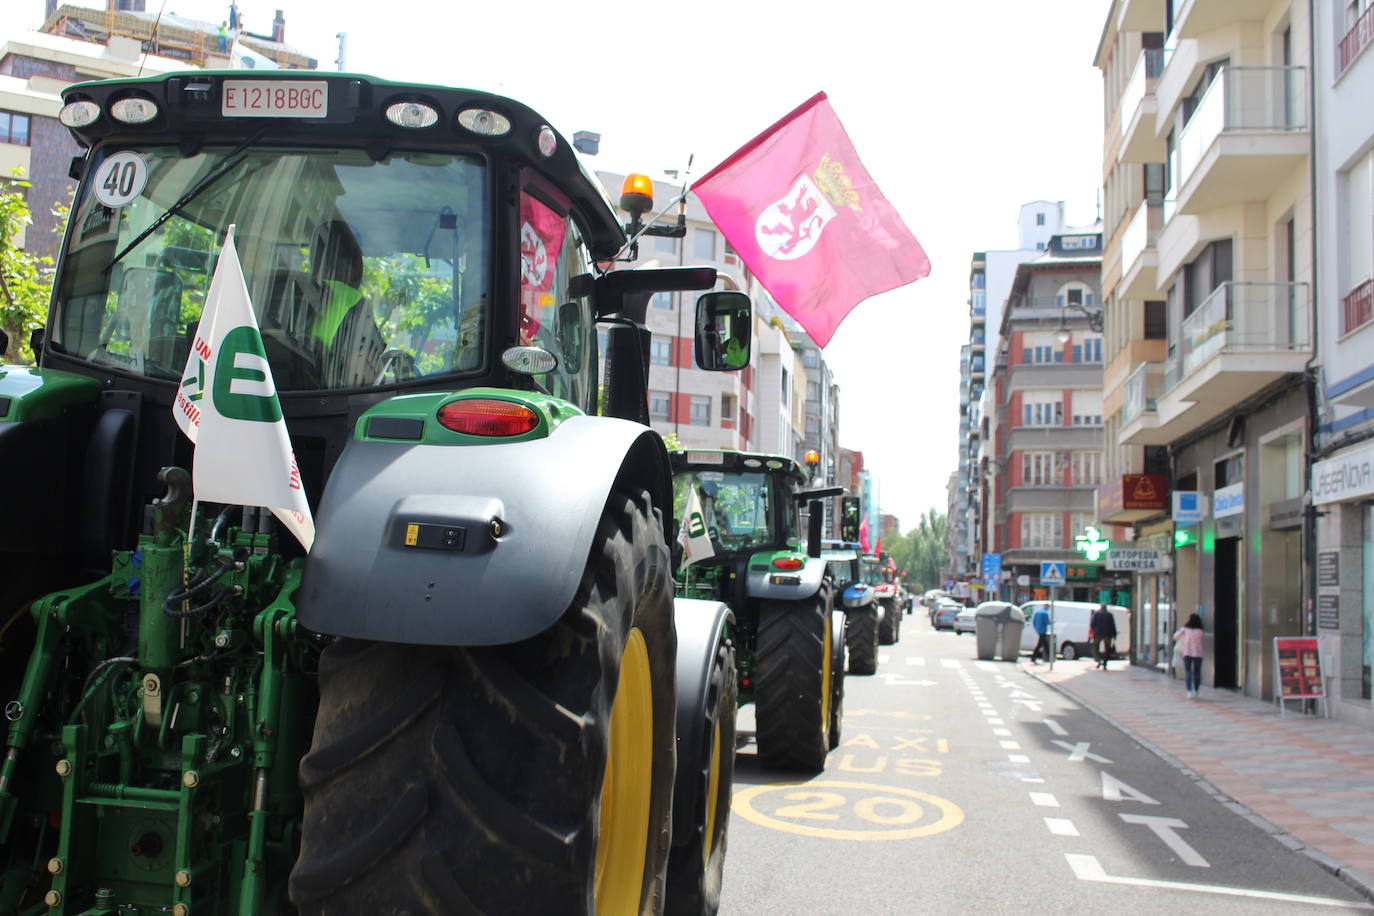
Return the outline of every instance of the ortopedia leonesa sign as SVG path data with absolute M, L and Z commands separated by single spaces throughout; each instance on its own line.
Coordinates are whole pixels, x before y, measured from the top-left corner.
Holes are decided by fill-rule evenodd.
M 1109 571 L 1138 571 L 1143 572 L 1168 571 L 1171 567 L 1170 557 L 1165 551 L 1146 549 L 1112 549 L 1105 553 L 1105 569 Z

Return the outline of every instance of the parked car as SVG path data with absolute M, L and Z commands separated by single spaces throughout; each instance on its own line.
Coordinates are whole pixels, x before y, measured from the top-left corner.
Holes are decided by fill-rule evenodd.
M 937 604 L 933 615 L 932 622 L 935 629 L 953 629 L 955 620 L 959 613 L 964 610 L 963 606 L 955 602 L 942 602 Z
M 1054 623 L 1054 643 L 1060 655 L 1067 660 L 1092 655 L 1092 645 L 1088 635 L 1091 616 L 1101 605 L 1097 602 L 1061 601 L 1029 601 L 1020 607 L 1026 618 L 1026 625 L 1022 633 L 1021 650 L 1028 653 L 1034 650 L 1038 637 L 1031 623 L 1033 614 L 1039 606 L 1051 610 Z M 1115 640 L 1115 649 L 1117 657 L 1124 657 L 1130 650 L 1130 610 L 1122 606 L 1108 605 L 1116 621 L 1118 634 Z
M 976 608 L 965 608 L 956 615 L 952 628 L 956 634 L 972 633 L 976 630 Z

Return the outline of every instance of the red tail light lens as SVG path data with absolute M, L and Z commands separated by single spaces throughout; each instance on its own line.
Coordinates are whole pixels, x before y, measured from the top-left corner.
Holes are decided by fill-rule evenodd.
M 792 557 L 784 557 L 782 558 L 777 558 L 772 561 L 772 565 L 775 569 L 788 571 L 801 569 L 804 565 L 804 561 L 798 558 Z
M 450 430 L 464 434 L 491 437 L 508 437 L 522 435 L 534 429 L 539 423 L 538 413 L 524 405 L 500 400 L 484 399 L 470 399 L 450 402 L 438 409 L 437 418 L 440 424 Z

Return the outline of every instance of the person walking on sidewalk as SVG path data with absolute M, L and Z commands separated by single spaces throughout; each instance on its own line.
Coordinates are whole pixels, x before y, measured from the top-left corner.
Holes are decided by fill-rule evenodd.
M 1043 605 L 1038 605 L 1031 618 L 1032 625 L 1038 637 L 1036 645 L 1031 656 L 1032 662 L 1038 661 L 1043 651 L 1045 662 L 1052 661 L 1054 649 L 1051 643 L 1049 632 L 1051 620 L 1048 609 Z
M 1196 698 L 1200 687 L 1203 646 L 1203 625 L 1199 615 L 1193 612 L 1180 630 L 1175 632 L 1173 637 L 1183 658 L 1185 673 L 1186 694 L 1188 698 Z
M 1106 604 L 1102 604 L 1093 614 L 1090 620 L 1090 637 L 1094 646 L 1094 653 L 1097 663 L 1097 668 L 1107 671 L 1108 663 L 1114 655 L 1114 642 L 1117 632 L 1115 619 Z

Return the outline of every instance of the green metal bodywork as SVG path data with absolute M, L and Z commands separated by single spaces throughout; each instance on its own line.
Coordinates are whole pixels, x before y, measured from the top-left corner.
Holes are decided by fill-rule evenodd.
M 0 366 L 0 422 L 13 423 L 42 420 L 60 415 L 67 407 L 93 402 L 100 388 L 99 380 L 58 370 L 16 366 Z

